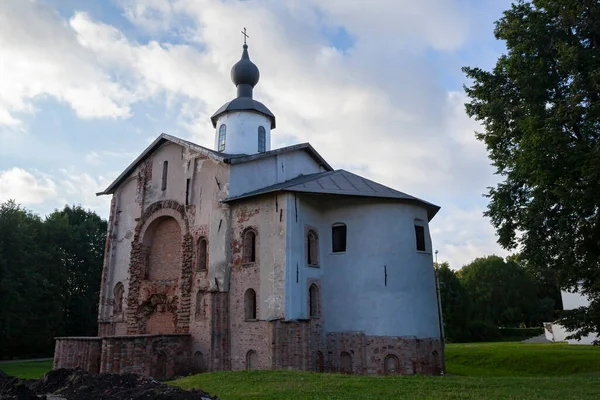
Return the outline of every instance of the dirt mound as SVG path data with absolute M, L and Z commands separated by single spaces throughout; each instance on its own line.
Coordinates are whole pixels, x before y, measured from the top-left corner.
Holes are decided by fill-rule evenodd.
M 0 400 L 20 400 L 62 398 L 69 400 L 97 400 L 120 399 L 143 400 L 147 399 L 168 400 L 218 400 L 218 398 L 196 389 L 188 391 L 161 383 L 151 378 L 133 374 L 106 374 L 92 375 L 80 369 L 71 370 L 67 369 L 58 369 L 48 373 L 42 378 L 38 380 L 23 380 L 11 377 L 0 377 Z

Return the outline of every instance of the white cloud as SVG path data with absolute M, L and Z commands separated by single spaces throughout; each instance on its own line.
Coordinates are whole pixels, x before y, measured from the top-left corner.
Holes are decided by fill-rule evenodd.
M 30 113 L 35 111 L 34 100 L 50 96 L 67 103 L 83 118 L 102 117 L 127 117 L 130 113 L 129 105 L 133 99 L 131 93 L 121 85 L 113 81 L 109 73 L 96 65 L 94 54 L 78 44 L 75 34 L 59 15 L 36 1 L 12 0 L 5 0 L 0 10 L 0 49 L 0 73 L 2 80 L 0 87 L 0 124 L 16 125 L 19 121 L 14 113 Z
M 0 203 L 13 198 L 16 202 L 28 205 L 33 204 L 39 204 L 53 198 L 57 195 L 57 185 L 52 179 L 36 171 L 32 173 L 20 168 L 11 168 L 10 170 L 0 171 Z
M 107 22 L 97 21 L 84 12 L 75 12 L 68 22 L 35 3 L 11 0 L 15 7 L 4 7 L 0 19 L 17 32 L 10 36 L 0 33 L 0 44 L 8 50 L 0 53 L 0 64 L 5 63 L 12 86 L 0 89 L 0 122 L 17 124 L 16 112 L 33 112 L 36 98 L 49 95 L 68 103 L 82 117 L 128 117 L 135 102 L 166 98 L 165 108 L 179 112 L 179 126 L 201 145 L 212 146 L 214 133 L 208 117 L 235 94 L 228 72 L 241 53 L 241 27 L 247 26 L 250 36 L 250 55 L 261 71 L 261 78 L 254 95 L 275 113 L 279 126 L 273 133 L 274 148 L 296 141 L 309 141 L 334 167 L 351 169 L 382 183 L 438 203 L 443 209 L 433 223 L 435 240 L 440 251 L 456 263 L 467 262 L 467 258 L 498 251 L 489 222 L 480 215 L 484 205 L 481 195 L 495 180 L 483 146 L 473 138 L 478 125 L 464 114 L 465 94 L 447 90 L 429 56 L 431 52 L 450 54 L 463 48 L 476 32 L 478 6 L 455 0 L 372 0 L 366 8 L 362 2 L 335 0 L 276 0 L 233 2 L 210 0 L 121 0 L 125 16 L 141 30 L 151 35 L 163 32 L 178 36 L 183 43 L 174 44 L 155 40 L 140 44 Z M 82 172 L 61 183 L 65 194 L 101 206 L 80 190 L 96 191 L 99 181 Z M 353 47 L 344 52 L 332 46 L 322 32 L 343 27 L 355 40 Z M 99 165 L 108 154 L 96 149 L 87 152 L 88 163 Z M 160 115 L 152 115 L 160 131 Z

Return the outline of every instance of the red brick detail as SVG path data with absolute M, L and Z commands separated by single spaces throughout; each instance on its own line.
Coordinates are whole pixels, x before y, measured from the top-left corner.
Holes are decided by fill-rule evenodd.
M 91 373 L 100 373 L 101 345 L 102 338 L 92 337 L 85 337 L 83 338 L 56 338 L 53 366 L 54 369 L 65 368 L 81 368 Z
M 178 223 L 174 218 L 168 217 L 163 217 L 153 221 L 144 239 L 144 244 L 149 247 L 148 263 L 147 267 L 146 276 L 147 280 L 167 280 L 178 279 L 180 274 L 181 256 L 181 252 L 182 248 L 181 243 L 181 231 Z
M 147 208 L 135 229 L 130 258 L 129 274 L 130 278 L 126 312 L 127 334 L 142 334 L 148 332 L 146 324 L 155 312 L 162 312 L 167 311 L 172 313 L 172 324 L 174 331 L 168 333 L 189 333 L 191 292 L 193 273 L 194 248 L 192 236 L 189 232 L 189 225 L 184 206 L 171 199 L 154 203 Z M 164 240 L 171 240 L 178 243 L 176 251 L 173 242 L 165 242 L 158 251 L 161 255 L 154 260 L 148 245 L 152 244 L 149 238 L 155 228 L 161 229 L 161 223 L 156 228 L 153 222 L 159 223 L 168 216 L 178 224 L 179 232 L 171 232 L 174 228 L 173 222 L 169 222 L 165 229 L 172 234 Z M 152 262 L 164 263 L 168 264 L 166 269 L 175 268 L 170 274 L 163 276 L 159 274 L 151 277 L 172 279 L 148 281 L 146 272 Z M 151 328 L 165 330 L 168 325 L 164 316 L 154 318 Z M 173 262 L 171 253 L 180 260 Z
M 395 374 L 402 375 L 412 375 L 416 374 L 431 375 L 439 375 L 441 371 L 442 359 L 441 343 L 438 339 L 428 338 L 377 336 L 368 336 L 361 332 L 340 332 L 336 333 L 328 333 L 326 337 L 328 351 L 329 371 L 338 372 L 342 370 L 342 352 L 348 352 L 352 358 L 353 369 L 352 373 L 370 375 L 374 374 L 381 375 L 385 374 L 385 359 L 389 356 L 395 356 L 398 360 L 398 367 Z

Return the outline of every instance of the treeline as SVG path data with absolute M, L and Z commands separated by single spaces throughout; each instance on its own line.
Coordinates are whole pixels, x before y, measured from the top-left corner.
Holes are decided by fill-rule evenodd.
M 537 276 L 520 261 L 518 256 L 510 256 L 506 260 L 495 255 L 474 259 L 476 260 L 454 272 L 447 263 L 436 265 L 442 307 L 446 341 L 455 342 L 489 341 L 519 336 L 519 328 L 538 328 L 522 331 L 525 336 L 532 336 L 536 333 L 541 333 L 542 323 L 557 319 L 557 311 L 563 308 L 558 286 L 553 278 Z
M 53 354 L 53 338 L 57 336 L 97 335 L 97 310 L 107 223 L 95 213 L 76 206 L 67 206 L 62 210 L 57 210 L 43 219 L 10 200 L 0 205 L 0 359 L 14 357 L 33 357 Z

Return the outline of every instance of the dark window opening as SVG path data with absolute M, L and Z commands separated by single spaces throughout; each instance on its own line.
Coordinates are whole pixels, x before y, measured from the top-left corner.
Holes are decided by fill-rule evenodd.
M 423 226 L 415 225 L 416 243 L 417 251 L 424 251 L 426 250 L 425 243 L 425 233 L 424 228 Z
M 245 320 L 255 320 L 257 316 L 256 305 L 256 294 L 253 289 L 249 289 L 245 292 L 244 299 L 244 304 Z
M 164 191 L 166 190 L 167 186 L 168 165 L 168 161 L 164 161 L 163 164 L 162 179 L 161 190 Z
M 335 254 L 335 252 L 346 252 L 346 242 L 347 228 L 345 224 L 337 224 L 332 227 L 332 250 Z
M 266 150 L 266 132 L 264 127 L 263 126 L 259 126 L 258 131 L 258 151 L 259 153 L 267 151 Z
M 254 262 L 256 261 L 256 235 L 253 230 L 249 230 L 245 232 L 243 240 L 243 261 L 247 263 Z
M 190 195 L 189 191 L 190 189 L 190 178 L 187 178 L 186 181 L 186 185 L 185 200 L 185 204 L 188 205 L 189 205 L 189 201 Z

